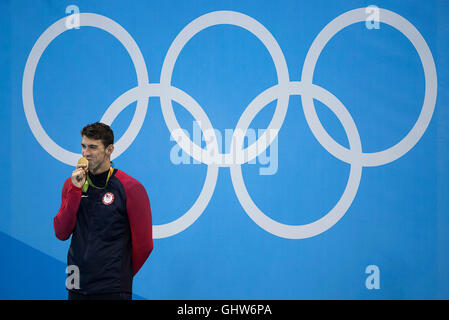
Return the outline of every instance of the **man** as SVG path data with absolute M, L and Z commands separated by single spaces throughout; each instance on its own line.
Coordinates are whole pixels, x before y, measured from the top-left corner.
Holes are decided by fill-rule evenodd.
M 148 196 L 142 184 L 122 171 L 111 167 L 110 157 L 114 149 L 114 136 L 110 126 L 98 122 L 85 126 L 81 131 L 82 141 L 82 154 L 88 161 L 88 165 L 78 164 L 71 177 L 66 180 L 62 189 L 62 201 L 60 209 L 54 220 L 55 237 L 64 241 L 72 235 L 67 261 L 69 266 L 75 266 L 74 270 L 79 270 L 79 288 L 69 288 L 68 300 L 91 299 L 132 299 L 132 279 L 149 256 L 153 248 L 151 211 Z

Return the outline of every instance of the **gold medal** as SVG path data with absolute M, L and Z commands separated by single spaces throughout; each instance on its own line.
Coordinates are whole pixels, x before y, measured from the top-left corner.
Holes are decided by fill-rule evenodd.
M 83 165 L 87 165 L 86 166 L 84 169 L 86 172 L 88 168 L 88 160 L 86 158 L 82 157 L 78 160 L 78 163 L 76 164 L 81 165 L 79 164 Z

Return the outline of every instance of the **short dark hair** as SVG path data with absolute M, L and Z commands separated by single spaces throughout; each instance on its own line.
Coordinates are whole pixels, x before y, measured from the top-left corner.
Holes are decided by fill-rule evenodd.
M 105 148 L 110 145 L 114 143 L 114 135 L 112 129 L 107 125 L 103 123 L 99 122 L 94 122 L 96 123 L 89 124 L 84 127 L 81 131 L 81 136 L 85 136 L 90 139 L 99 140 L 101 140 Z

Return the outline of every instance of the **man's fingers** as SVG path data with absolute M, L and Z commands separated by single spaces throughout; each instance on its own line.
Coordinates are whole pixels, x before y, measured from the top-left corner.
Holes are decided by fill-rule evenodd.
M 76 169 L 75 168 L 75 172 L 77 170 L 85 171 L 87 167 L 86 165 L 78 165 Z
M 86 180 L 86 172 L 83 167 L 84 166 L 77 166 L 77 167 L 72 173 L 72 183 L 76 186 L 81 187 L 81 186 L 83 182 L 85 178 Z
M 73 171 L 74 173 L 77 172 L 75 173 L 81 172 L 84 170 L 82 168 L 78 168 Z
M 83 180 L 85 176 L 85 173 L 83 169 L 81 168 L 77 168 L 79 169 L 74 170 L 72 174 L 73 177 L 79 182 Z
M 84 169 L 82 168 L 77 168 L 77 169 L 73 171 L 73 175 L 79 176 L 83 176 L 84 174 Z
M 82 168 L 84 171 L 87 167 L 87 165 L 85 164 L 77 164 L 76 168 L 79 169 L 77 168 Z

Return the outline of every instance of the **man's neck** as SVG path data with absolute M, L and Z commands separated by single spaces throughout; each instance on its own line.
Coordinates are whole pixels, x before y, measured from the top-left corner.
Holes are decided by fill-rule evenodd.
M 107 162 L 94 169 L 88 171 L 92 174 L 95 175 L 97 175 L 103 173 L 109 170 L 110 168 L 110 162 Z

